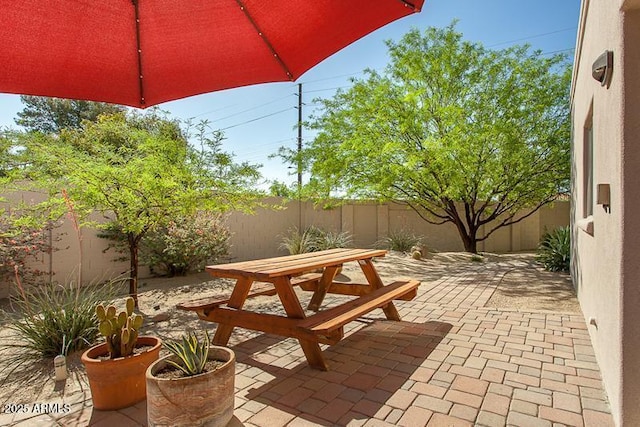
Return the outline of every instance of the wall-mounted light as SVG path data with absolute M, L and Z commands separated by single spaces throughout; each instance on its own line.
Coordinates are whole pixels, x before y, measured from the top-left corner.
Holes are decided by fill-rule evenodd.
M 596 203 L 603 206 L 603 208 L 608 214 L 610 211 L 610 184 L 597 184 Z
M 609 87 L 612 75 L 613 69 L 613 52 L 608 50 L 607 50 L 597 58 L 592 65 L 592 75 L 594 79 L 600 82 L 602 86 L 605 86 Z

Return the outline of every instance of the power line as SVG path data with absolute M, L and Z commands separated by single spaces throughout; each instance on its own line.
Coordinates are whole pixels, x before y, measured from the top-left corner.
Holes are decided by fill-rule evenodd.
M 288 107 L 288 108 L 272 113 L 265 115 L 239 123 L 220 129 L 218 130 L 223 131 L 250 123 L 282 113 L 296 108 L 294 107 Z
M 505 44 L 528 40 L 554 34 L 576 29 L 576 27 L 571 27 L 538 34 L 526 37 L 502 42 L 487 46 L 488 47 L 493 47 Z M 297 107 L 290 107 L 285 109 L 261 116 L 239 123 L 219 129 L 221 131 L 227 130 L 260 120 L 295 109 Z M 217 119 L 217 121 L 225 120 L 257 109 L 277 102 L 287 98 L 293 94 L 287 95 L 241 111 Z M 352 76 L 364 73 L 364 70 L 358 72 L 336 75 L 314 80 L 307 81 L 304 83 L 313 83 Z M 334 87 L 312 90 L 308 90 L 304 93 L 314 93 L 349 88 L 352 86 L 338 86 Z M 542 55 L 548 55 L 575 50 L 575 48 L 569 48 L 548 52 L 543 52 Z M 205 115 L 223 109 L 218 109 L 203 113 L 193 117 Z M 316 104 L 312 104 L 311 106 L 316 106 Z
M 217 121 L 221 121 L 226 119 L 240 115 L 247 112 L 252 111 L 265 106 L 268 105 L 278 102 L 291 96 L 293 94 L 288 94 L 288 95 L 278 98 L 250 108 L 216 119 Z
M 332 80 L 334 79 L 346 77 L 362 74 L 365 71 L 359 71 L 357 72 L 356 72 L 345 74 L 338 75 L 319 79 L 308 81 L 304 81 L 299 83 L 307 84 L 310 84 L 323 81 Z
M 574 48 L 569 48 L 558 50 L 547 52 L 542 52 L 541 55 L 549 55 L 557 53 L 573 51 L 575 50 L 575 46 Z
M 233 107 L 238 104 L 232 104 L 232 105 L 224 107 L 222 107 L 199 114 L 192 117 L 192 118 L 196 118 L 201 116 L 213 113 L 220 111 L 226 110 Z
M 305 93 L 312 93 L 325 91 L 341 89 L 345 88 L 349 88 L 352 86 L 338 86 L 340 87 L 335 87 L 329 88 L 312 90 L 308 91 L 305 91 Z
M 570 27 L 572 28 L 567 28 L 553 31 L 539 34 L 531 36 L 521 38 L 508 41 L 501 42 L 491 45 L 487 46 L 485 46 L 489 48 L 501 45 L 523 41 L 541 37 L 571 30 L 575 30 L 578 28 L 576 27 Z
M 251 142 L 251 146 L 246 149 L 250 149 L 251 153 L 249 154 L 253 154 L 258 151 L 264 151 L 265 148 L 270 149 L 270 147 L 274 146 L 277 144 L 279 144 L 287 142 L 293 142 L 295 141 L 295 137 L 291 137 L 283 139 L 268 142 L 264 142 L 256 144 Z M 234 145 L 238 142 L 237 141 L 233 143 L 235 144 Z

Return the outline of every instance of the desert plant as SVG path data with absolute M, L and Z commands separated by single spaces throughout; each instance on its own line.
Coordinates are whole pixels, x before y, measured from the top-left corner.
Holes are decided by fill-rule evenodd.
M 0 281 L 11 281 L 17 267 L 22 281 L 26 284 L 35 284 L 37 280 L 44 272 L 29 267 L 29 261 L 37 260 L 42 254 L 51 252 L 53 248 L 45 230 L 32 224 L 22 224 L 24 218 L 4 214 L 0 216 Z M 60 225 L 50 223 L 51 228 Z
M 549 271 L 569 271 L 570 265 L 570 228 L 567 226 L 556 229 L 550 232 L 545 233 L 542 238 L 537 250 L 537 260 L 543 264 L 545 269 Z
M 128 356 L 132 354 L 136 344 L 138 336 L 138 332 L 142 325 L 143 321 L 143 317 L 133 312 L 136 303 L 132 297 L 127 297 L 125 303 L 126 309 L 118 313 L 114 305 L 110 305 L 106 307 L 102 304 L 97 305 L 95 311 L 99 322 L 99 333 L 105 337 L 107 346 L 111 359 Z
M 315 250 L 324 250 L 336 248 L 342 248 L 347 247 L 351 244 L 352 240 L 352 236 L 347 232 L 326 232 L 322 230 L 318 230 L 321 231 L 315 236 L 315 241 L 313 246 Z
M 207 263 L 213 263 L 228 254 L 230 233 L 224 224 L 224 216 L 218 213 L 202 211 L 192 216 L 178 217 L 165 226 L 150 232 L 141 241 L 141 261 L 151 267 L 156 271 L 160 271 L 170 276 L 184 275 L 193 270 L 202 270 Z
M 13 332 L 12 337 L 0 343 L 0 354 L 5 362 L 5 369 L 14 370 L 21 365 L 39 360 L 73 352 L 87 347 L 97 339 L 99 333 L 94 314 L 95 304 L 112 301 L 117 289 L 114 282 L 98 285 L 88 285 L 80 287 L 73 283 L 65 285 L 47 284 L 36 287 L 28 291 L 24 289 L 18 275 L 15 279 L 19 289 L 18 296 L 11 296 L 11 303 L 15 310 L 6 313 L 5 327 Z
M 317 240 L 317 236 L 322 232 L 317 227 L 311 226 L 301 231 L 296 227 L 289 230 L 287 235 L 283 236 L 280 246 L 280 249 L 287 250 L 291 255 L 311 252 L 319 250 L 315 246 Z
M 224 214 L 202 211 L 190 216 L 176 217 L 167 224 L 145 234 L 140 243 L 140 262 L 151 267 L 151 272 L 172 277 L 185 275 L 190 271 L 201 271 L 205 265 L 215 262 L 228 254 L 230 233 L 224 224 Z M 125 261 L 129 252 L 127 236 L 117 223 L 113 222 L 104 226 L 98 236 L 110 240 L 107 250 L 112 249 L 119 254 L 113 261 Z
M 280 249 L 286 250 L 291 254 L 298 254 L 312 252 L 329 249 L 346 247 L 350 245 L 353 237 L 347 232 L 329 232 L 315 226 L 310 226 L 301 231 L 295 227 L 289 230 L 288 234 L 282 238 Z
M 182 341 L 171 341 L 166 343 L 166 347 L 171 353 L 177 357 L 178 362 L 168 359 L 167 363 L 182 371 L 187 376 L 191 376 L 201 374 L 204 370 L 208 359 L 209 349 L 209 337 L 207 331 L 205 330 L 204 342 L 199 342 L 197 335 L 191 332 L 182 337 Z
M 406 230 L 401 229 L 399 230 L 390 231 L 386 237 L 377 242 L 376 246 L 385 248 L 390 250 L 402 252 L 410 252 L 413 247 L 421 245 L 421 238 Z

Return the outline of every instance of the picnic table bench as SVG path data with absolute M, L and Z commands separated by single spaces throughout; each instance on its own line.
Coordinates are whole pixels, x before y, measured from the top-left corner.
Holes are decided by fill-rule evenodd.
M 177 308 L 196 312 L 200 319 L 219 323 L 212 342 L 217 345 L 226 345 L 235 326 L 298 339 L 309 364 L 313 368 L 324 370 L 328 369 L 318 343 L 335 344 L 344 337 L 344 325 L 380 307 L 388 320 L 401 320 L 393 300 L 410 300 L 415 298 L 420 282 L 412 279 L 400 280 L 384 286 L 373 264 L 372 258 L 386 256 L 386 250 L 358 249 L 332 249 L 318 252 L 210 266 L 205 269 L 215 277 L 232 278 L 237 280 L 230 296 L 202 298 L 179 304 Z M 287 316 L 243 310 L 246 299 L 261 295 L 278 295 Z M 358 262 L 368 283 L 363 284 L 343 283 L 334 280 L 339 268 L 346 262 Z M 327 293 L 356 296 L 354 298 L 336 306 L 320 310 Z M 296 286 L 313 293 L 308 309 L 316 313 L 307 316 L 294 290 Z

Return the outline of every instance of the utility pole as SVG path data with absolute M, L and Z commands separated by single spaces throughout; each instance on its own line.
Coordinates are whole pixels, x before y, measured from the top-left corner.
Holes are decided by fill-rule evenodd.
M 299 221 L 298 228 L 299 232 L 302 232 L 302 202 L 301 198 L 302 176 L 302 162 L 300 156 L 302 149 L 302 83 L 298 83 L 298 126 L 297 149 L 298 156 L 297 167 L 297 183 L 298 199 Z
M 302 149 L 302 88 L 302 83 L 298 83 L 298 131 L 297 144 L 298 156 L 300 156 Z M 298 159 L 298 183 L 299 191 L 302 184 L 302 164 L 301 159 Z

